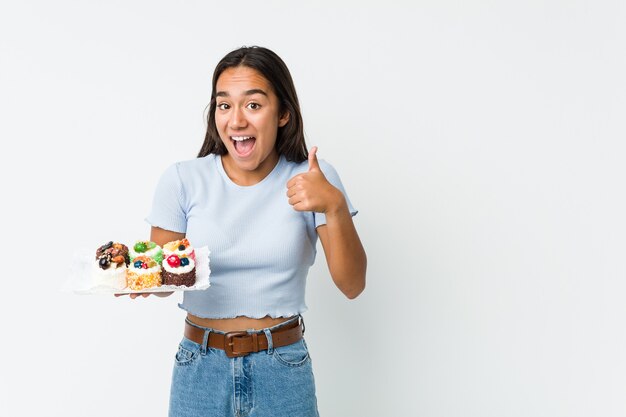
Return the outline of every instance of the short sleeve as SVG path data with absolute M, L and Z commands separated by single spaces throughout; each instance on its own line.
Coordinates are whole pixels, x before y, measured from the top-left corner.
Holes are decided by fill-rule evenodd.
M 323 160 L 319 160 L 320 167 L 325 176 L 330 183 L 341 191 L 345 198 L 348 206 L 349 211 L 351 216 L 355 216 L 359 212 L 353 206 L 346 192 L 339 176 L 335 169 L 329 164 Z M 326 217 L 324 213 L 319 213 L 315 212 L 314 215 L 316 228 L 322 225 L 326 224 Z
M 173 164 L 163 173 L 157 185 L 154 195 L 151 211 L 145 220 L 152 226 L 179 233 L 186 233 L 187 223 L 187 217 L 184 204 L 185 198 L 184 190 L 179 172 L 179 164 Z

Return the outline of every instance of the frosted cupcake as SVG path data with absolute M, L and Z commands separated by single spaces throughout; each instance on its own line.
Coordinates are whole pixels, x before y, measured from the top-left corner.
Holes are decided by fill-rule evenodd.
M 159 266 L 163 260 L 163 252 L 161 247 L 154 242 L 148 241 L 137 241 L 134 245 L 129 251 L 130 261 L 133 262 L 136 257 L 141 256 L 145 256 L 154 259 Z
M 185 257 L 190 258 L 195 261 L 195 252 L 193 247 L 186 238 L 181 240 L 177 240 L 169 242 L 163 245 L 164 259 L 173 254 L 177 255 L 180 258 Z
M 128 287 L 134 290 L 141 290 L 149 288 L 161 286 L 162 282 L 161 271 L 162 273 L 161 265 L 152 258 L 142 255 L 135 257 L 129 266 L 126 276 Z
M 127 287 L 126 276 L 127 267 L 129 260 L 129 252 L 127 247 L 123 244 L 110 241 L 104 245 L 100 246 L 96 251 L 96 257 L 93 268 L 93 285 L 108 287 L 121 290 Z
M 194 286 L 196 279 L 195 261 L 189 257 L 185 256 L 180 257 L 175 254 L 170 254 L 162 263 L 163 272 L 162 273 L 163 285 L 186 286 Z

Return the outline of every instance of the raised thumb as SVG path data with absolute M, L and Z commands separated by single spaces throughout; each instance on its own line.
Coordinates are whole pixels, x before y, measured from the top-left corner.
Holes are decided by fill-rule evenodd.
M 309 167 L 309 171 L 313 171 L 315 170 L 319 171 L 320 169 L 319 163 L 316 154 L 317 150 L 317 146 L 313 146 L 309 152 L 308 157 Z

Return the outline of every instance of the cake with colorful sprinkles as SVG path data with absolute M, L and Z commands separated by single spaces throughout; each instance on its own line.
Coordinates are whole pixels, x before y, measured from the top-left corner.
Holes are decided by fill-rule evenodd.
M 126 275 L 128 287 L 133 290 L 143 290 L 149 288 L 162 286 L 162 279 L 161 275 L 162 269 L 160 263 L 157 263 L 155 259 L 144 255 L 139 255 L 132 260 L 130 264 Z
M 195 261 L 195 253 L 194 249 L 189 242 L 185 237 L 184 239 L 172 241 L 167 243 L 163 245 L 164 259 L 171 255 L 176 254 L 180 258 L 185 257 L 190 258 Z
M 148 257 L 154 259 L 159 266 L 163 260 L 163 251 L 161 247 L 154 242 L 150 241 L 137 241 L 129 251 L 130 261 L 133 262 L 135 258 L 139 256 L 143 256 Z
M 127 266 L 129 263 L 129 252 L 128 247 L 123 244 L 111 241 L 99 247 L 96 251 L 96 258 L 93 270 L 93 285 L 109 287 L 117 289 L 124 289 L 127 285 L 126 278 Z
M 163 285 L 185 286 L 189 287 L 195 285 L 196 278 L 195 261 L 191 257 L 183 256 L 185 255 L 179 257 L 177 254 L 171 254 L 163 261 L 162 265 L 163 271 L 162 270 Z

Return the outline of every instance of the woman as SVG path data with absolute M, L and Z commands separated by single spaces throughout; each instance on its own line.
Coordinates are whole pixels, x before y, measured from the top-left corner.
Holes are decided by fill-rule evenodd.
M 359 295 L 365 287 L 366 256 L 351 218 L 355 214 L 336 172 L 330 165 L 317 159 L 315 146 L 307 153 L 299 104 L 291 76 L 284 62 L 273 51 L 260 47 L 243 47 L 228 54 L 218 63 L 213 76 L 207 133 L 198 158 L 172 165 L 162 176 L 156 190 L 152 211 L 146 220 L 151 224 L 151 240 L 160 245 L 186 237 L 196 247 L 207 246 L 211 252 L 211 285 L 207 290 L 185 292 L 181 308 L 187 311 L 185 334 L 176 356 L 170 400 L 170 416 L 318 416 L 315 390 L 309 355 L 303 338 L 304 326 L 300 315 L 306 310 L 304 295 L 306 275 L 315 258 L 317 237 L 321 241 L 332 278 L 338 288 L 350 299 Z

